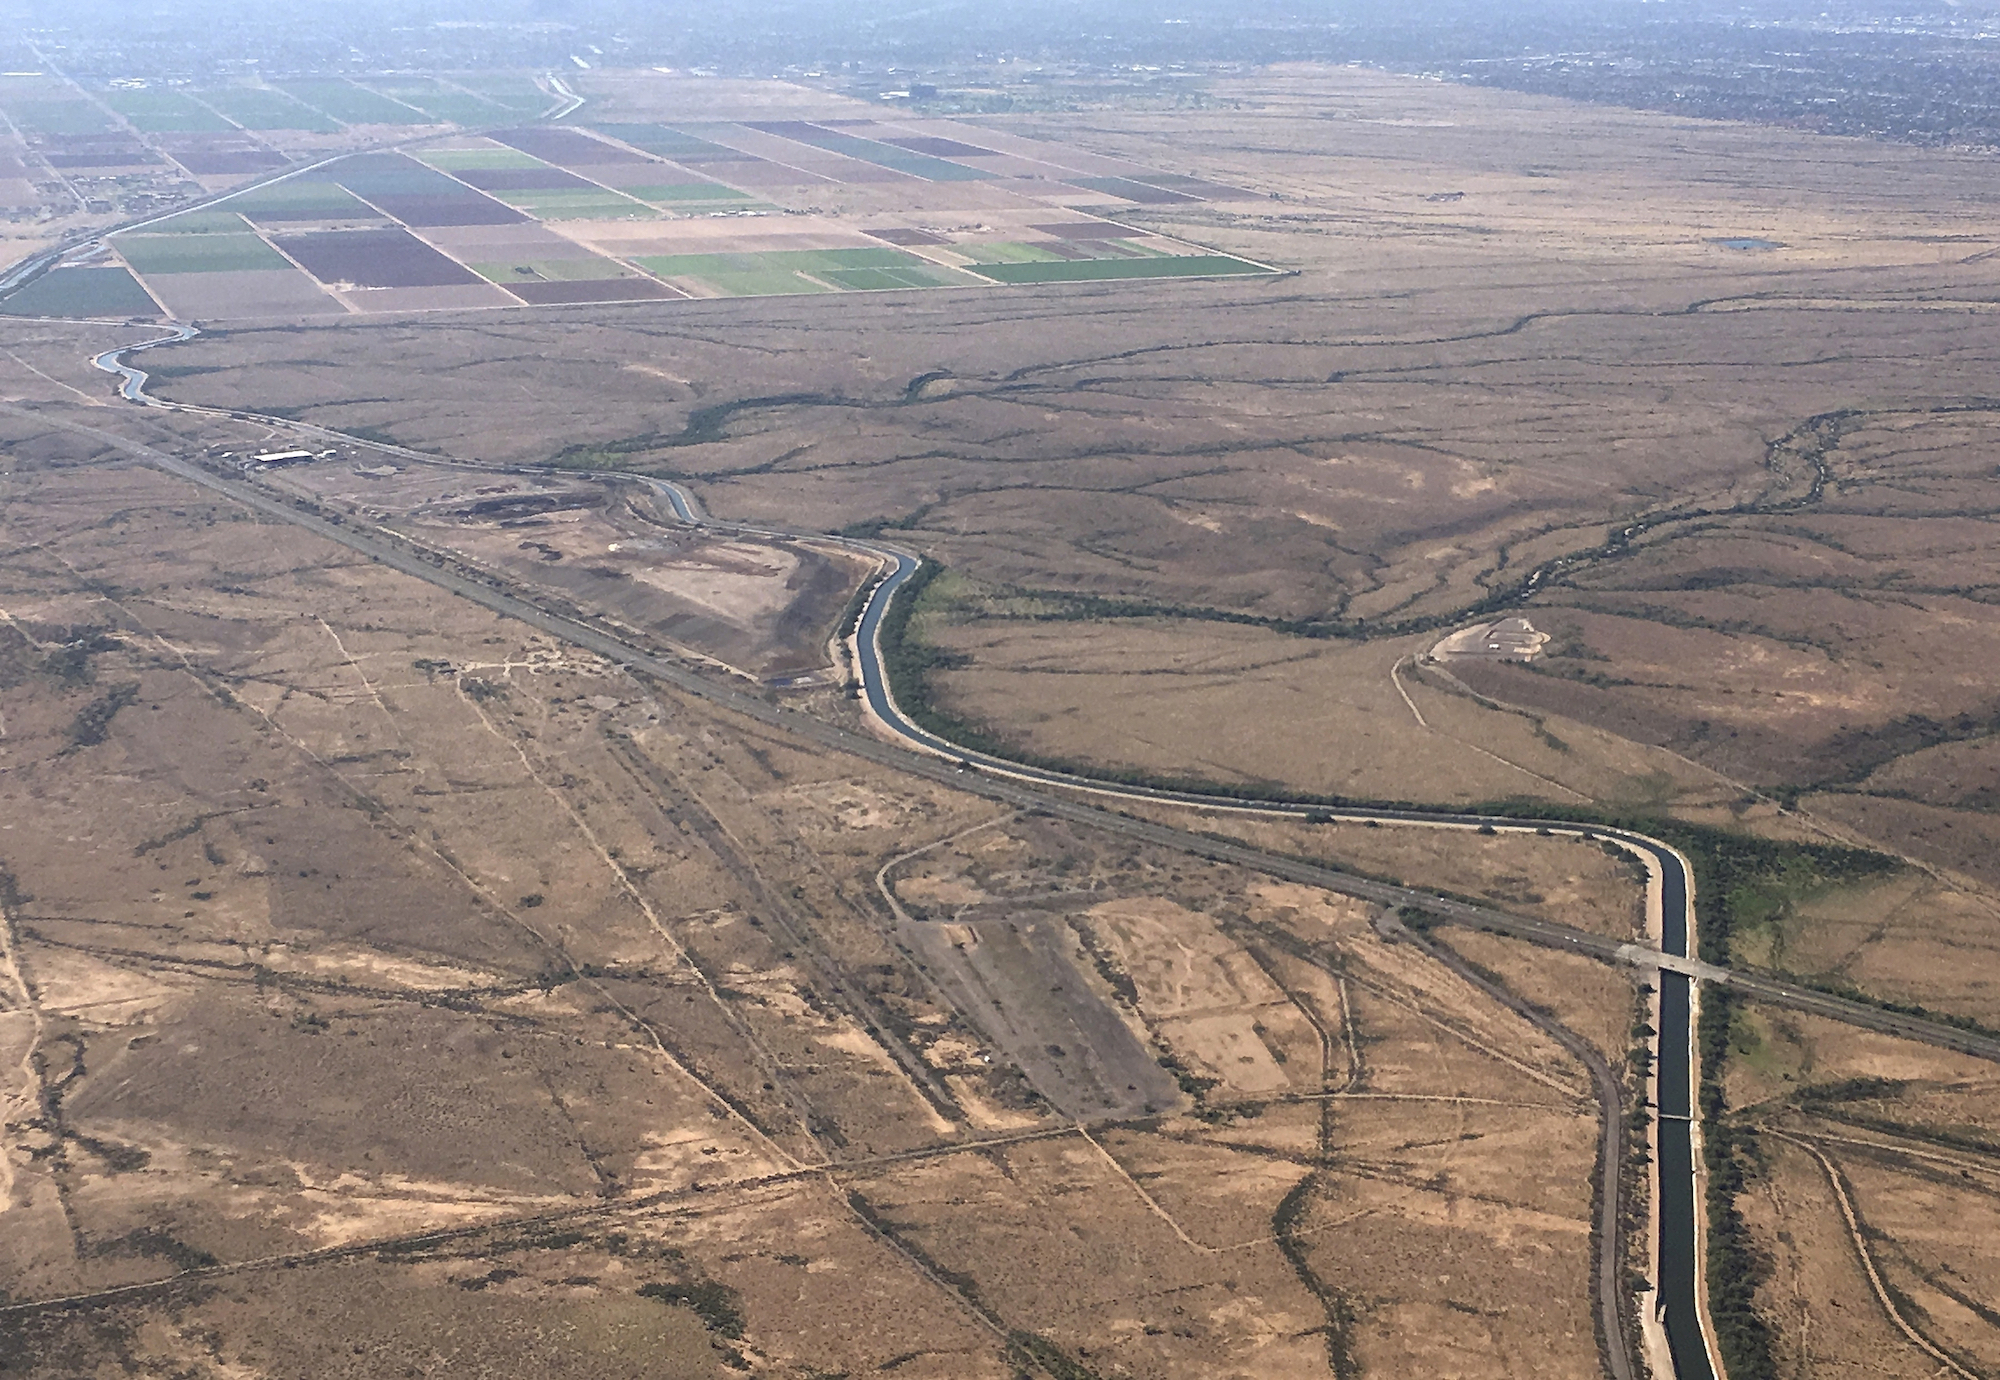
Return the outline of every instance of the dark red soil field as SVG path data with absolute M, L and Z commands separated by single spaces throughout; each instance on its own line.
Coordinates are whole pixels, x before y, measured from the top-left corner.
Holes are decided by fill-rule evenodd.
M 967 144 L 948 138 L 928 136 L 912 136 L 908 137 L 884 137 L 881 142 L 931 156 L 948 158 L 971 157 L 991 157 L 998 156 L 995 151 Z
M 891 244 L 901 246 L 922 245 L 940 245 L 950 243 L 946 237 L 913 228 L 891 227 L 880 229 L 866 230 L 862 233 Z
M 503 131 L 490 135 L 494 140 L 560 166 L 618 163 L 647 163 L 656 161 L 644 155 L 590 137 L 574 130 L 546 128 L 530 128 Z
M 250 174 L 282 167 L 286 161 L 282 155 L 266 150 L 191 150 L 175 154 L 176 160 L 190 172 L 200 176 Z
M 1117 239 L 1130 237 L 1133 233 L 1130 228 L 1101 221 L 1084 221 L 1034 225 L 1029 228 L 1041 233 L 1063 239 Z
M 161 161 L 157 155 L 141 150 L 104 150 L 68 153 L 47 153 L 43 156 L 52 167 L 77 169 L 155 164 Z
M 278 246 L 324 283 L 351 283 L 372 287 L 421 287 L 480 283 L 479 277 L 399 228 L 309 233 L 277 237 Z

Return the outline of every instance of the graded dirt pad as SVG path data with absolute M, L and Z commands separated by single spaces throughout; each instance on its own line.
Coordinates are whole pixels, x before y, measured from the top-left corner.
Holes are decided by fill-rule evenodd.
M 628 279 L 551 282 L 527 282 L 511 281 L 506 284 L 507 290 L 527 302 L 540 305 L 574 303 L 638 301 L 674 298 L 683 295 L 669 286 L 645 279 Z
M 342 314 L 342 304 L 296 272 L 253 271 L 249 272 L 209 272 L 169 275 L 153 281 L 153 290 L 176 318 L 183 320 L 207 320 L 219 317 L 288 317 Z
M 1027 917 L 981 923 L 922 924 L 905 927 L 901 937 L 925 962 L 943 989 L 1059 1114 L 1075 1121 L 1111 1115 L 1151 1115 L 1178 1104 L 1177 1088 L 1142 1042 L 1121 1023 L 1111 1004 L 1092 991 L 1077 965 L 1074 936 L 1058 917 Z
M 337 288 L 336 295 L 354 311 L 371 313 L 445 311 L 512 306 L 515 299 L 497 287 L 483 281 L 432 286 Z

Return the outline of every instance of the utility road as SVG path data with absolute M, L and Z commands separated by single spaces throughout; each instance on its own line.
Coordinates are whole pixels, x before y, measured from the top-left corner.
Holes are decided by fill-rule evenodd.
M 35 410 L 37 420 L 89 435 L 186 479 L 702 699 L 825 748 L 902 770 L 1026 810 L 1035 810 L 1159 846 L 1367 900 L 1396 913 L 1505 934 L 1542 946 L 1655 972 L 1661 1008 L 1653 1090 L 1656 1111 L 1657 1309 L 1677 1380 L 1714 1380 L 1716 1372 L 1699 1302 L 1701 1237 L 1694 1127 L 1696 1074 L 1693 1033 L 1698 982 L 1726 984 L 1758 999 L 2000 1062 L 2000 1040 L 1697 960 L 1693 888 L 1688 860 L 1664 842 L 1633 831 L 1457 812 L 1262 803 L 1112 783 L 1020 764 L 962 748 L 914 723 L 897 704 L 882 660 L 881 629 L 893 601 L 921 565 L 917 556 L 880 543 L 823 536 L 880 560 L 883 572 L 869 592 L 855 636 L 856 665 L 868 712 L 892 742 L 790 711 L 757 694 L 635 644 L 585 611 L 560 610 L 390 532 L 329 511 L 313 511 L 254 482 L 100 429 Z M 1658 919 L 1662 945 L 1656 949 L 1438 894 L 1381 882 L 1118 812 L 1118 802 L 1168 802 L 1214 811 L 1478 831 L 1548 833 L 1606 840 L 1640 858 L 1650 873 L 1649 908 Z M 1639 1376 L 1621 1316 L 1619 1163 L 1624 1112 L 1621 1091 L 1606 1062 L 1572 1047 L 1593 1071 L 1604 1129 L 1599 1152 L 1599 1269 L 1593 1283 L 1609 1372 L 1617 1380 Z M 97 356 L 97 367 L 121 376 L 120 396 L 144 406 L 239 418 L 434 465 L 440 458 L 274 417 L 168 403 L 146 393 L 146 374 L 127 360 L 132 353 L 193 338 L 194 328 L 181 326 L 170 336 Z M 685 491 L 665 480 L 643 479 L 685 523 L 773 536 L 814 535 L 712 521 Z M 1425 942 L 1392 922 L 1384 932 Z

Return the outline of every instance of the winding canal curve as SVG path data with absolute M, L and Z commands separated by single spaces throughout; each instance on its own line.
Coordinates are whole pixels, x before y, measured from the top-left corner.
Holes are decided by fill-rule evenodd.
M 600 476 L 644 484 L 668 504 L 681 522 L 747 534 L 833 542 L 883 562 L 883 572 L 867 595 L 852 643 L 857 674 L 870 715 L 905 745 L 984 776 L 1118 799 L 1166 802 L 1230 812 L 1503 832 L 1544 833 L 1612 841 L 1645 862 L 1649 872 L 1649 909 L 1660 918 L 1661 954 L 1669 962 L 1695 959 L 1694 891 L 1687 860 L 1667 844 L 1634 831 L 1459 812 L 1265 803 L 1117 783 L 1014 762 L 959 746 L 915 724 L 895 702 L 881 651 L 881 626 L 898 594 L 921 567 L 918 556 L 883 543 L 714 521 L 684 488 L 670 481 L 626 474 Z M 1663 966 L 1656 972 L 1659 1018 L 1654 1053 L 1654 1204 L 1658 1233 L 1652 1254 L 1657 1277 L 1652 1307 L 1663 1328 L 1675 1380 L 1717 1380 L 1700 1303 L 1700 1199 L 1695 1146 L 1695 975 Z M 177 324 L 170 335 L 101 353 L 92 360 L 97 369 L 120 376 L 119 397 L 148 407 L 243 419 L 423 462 L 492 470 L 283 419 L 237 410 L 172 403 L 146 393 L 147 372 L 128 362 L 129 355 L 195 338 L 198 328 Z M 1607 1248 L 1593 1284 L 1615 1380 L 1637 1380 L 1625 1348 L 1618 1263 L 1608 1245 L 1616 1231 L 1619 1165 L 1608 1128 L 1602 1157 Z M 535 623 L 589 645 L 598 638 L 574 638 L 566 620 L 540 618 Z M 1434 907 L 1445 915 L 1470 908 L 1439 897 Z M 171 467 L 188 478 L 206 473 L 184 461 Z M 466 593 L 459 584 L 416 569 L 418 575 Z M 1585 953 L 1597 948 L 1581 936 L 1569 941 Z M 211 477 L 206 482 L 233 490 L 236 486 Z
M 1694 977 L 1662 968 L 1657 977 L 1659 1017 L 1655 1051 L 1656 1195 L 1659 1236 L 1654 1256 L 1658 1277 L 1654 1304 L 1665 1330 L 1676 1380 L 1716 1380 L 1699 1301 L 1699 1199 L 1694 1140 Z M 912 722 L 895 702 L 880 647 L 881 626 L 899 590 L 918 570 L 920 562 L 908 553 L 869 544 L 865 548 L 895 561 L 867 602 L 856 635 L 857 671 L 872 715 L 906 741 L 985 771 L 1033 783 L 1123 798 L 1166 801 L 1213 809 L 1245 810 L 1241 801 L 1186 792 L 1112 784 L 1069 773 L 1028 766 L 960 747 Z M 1694 959 L 1694 891 L 1688 862 L 1678 851 L 1652 837 L 1624 830 L 1453 812 L 1258 804 L 1253 811 L 1364 822 L 1417 824 L 1510 832 L 1550 833 L 1611 840 L 1646 860 L 1661 923 L 1661 952 L 1677 958 Z M 1619 1167 L 1613 1161 L 1604 1172 L 1615 1176 Z

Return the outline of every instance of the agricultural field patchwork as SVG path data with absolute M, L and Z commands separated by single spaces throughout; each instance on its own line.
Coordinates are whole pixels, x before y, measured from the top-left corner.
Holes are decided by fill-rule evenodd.
M 932 119 L 608 121 L 594 126 L 504 124 L 547 98 L 534 83 L 500 74 L 469 84 L 433 77 L 301 81 L 190 92 L 150 89 L 107 93 L 105 102 L 53 106 L 47 124 L 92 132 L 67 135 L 64 157 L 115 171 L 142 166 L 223 198 L 110 236 L 117 258 L 171 313 L 200 320 L 658 299 L 790 296 L 1275 274 L 1278 270 L 1118 218 L 1164 204 L 1245 201 L 1253 193 L 1043 141 Z M 486 124 L 486 132 L 447 134 L 402 150 L 361 152 L 230 194 L 246 178 L 280 169 L 295 149 L 270 133 L 325 140 L 331 130 L 430 123 Z M 414 288 L 464 290 L 412 298 Z M 137 134 L 111 127 L 114 110 Z
M 556 99 L 528 74 L 499 72 L 454 77 L 320 78 L 273 83 L 252 77 L 201 85 L 118 81 L 106 86 L 24 69 L 0 74 L 0 259 L 15 263 L 64 240 L 72 242 L 110 226 L 154 217 L 300 164 L 367 149 L 383 142 L 532 120 L 551 108 Z M 309 280 L 302 280 L 307 296 L 325 298 Z M 608 205 L 590 209 L 593 216 L 614 214 Z

